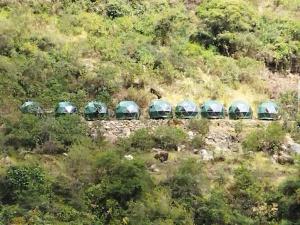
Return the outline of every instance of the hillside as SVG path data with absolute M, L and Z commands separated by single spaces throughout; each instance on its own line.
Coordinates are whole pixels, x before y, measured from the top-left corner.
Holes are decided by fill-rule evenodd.
M 182 0 L 77 0 L 2 0 L 0 4 L 0 224 L 92 224 L 129 225 L 272 224 L 300 224 L 300 144 L 300 116 L 298 112 L 297 90 L 300 72 L 300 0 Z M 187 120 L 150 120 L 146 112 L 150 101 L 157 98 L 155 91 L 174 106 L 183 99 L 191 99 L 199 105 L 207 99 L 218 99 L 227 109 L 232 101 L 241 100 L 248 101 L 254 110 L 261 101 L 271 99 L 278 103 L 281 117 L 280 121 L 238 120 L 209 120 L 202 118 Z M 56 117 L 52 113 L 57 103 L 64 100 L 73 102 L 81 112 L 88 101 L 97 100 L 104 102 L 112 112 L 120 100 L 133 100 L 142 108 L 142 116 L 140 121 L 118 121 L 113 118 L 103 121 L 87 121 L 79 114 Z M 29 99 L 39 102 L 47 113 L 41 116 L 22 114 L 19 108 L 22 103 Z

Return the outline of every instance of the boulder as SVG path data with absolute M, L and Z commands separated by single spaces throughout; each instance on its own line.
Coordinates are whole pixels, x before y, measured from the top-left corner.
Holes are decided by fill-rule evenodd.
M 282 151 L 277 154 L 274 154 L 272 157 L 274 161 L 278 163 L 283 165 L 286 164 L 292 164 L 294 163 L 294 159 L 289 155 Z
M 131 155 L 125 155 L 124 158 L 128 160 L 133 160 L 135 158 Z
M 205 149 L 201 149 L 199 152 L 200 155 L 202 160 L 205 161 L 210 161 L 214 160 L 214 158 L 212 154 Z
M 195 154 L 199 154 L 200 150 L 198 149 L 193 149 L 193 153 Z
M 123 130 L 123 134 L 125 137 L 129 137 L 131 133 L 131 132 L 130 128 L 126 128 Z
M 4 158 L 0 159 L 0 166 L 4 165 L 5 166 L 9 166 L 13 164 L 13 162 L 10 158 L 9 156 L 5 156 L 7 157 L 2 157 Z
M 154 172 L 158 172 L 161 170 L 158 169 L 156 164 L 152 164 L 150 167 L 150 171 Z
M 188 134 L 189 139 L 193 139 L 195 135 L 193 131 L 188 131 L 187 135 Z
M 288 146 L 288 150 L 294 153 L 299 154 L 300 154 L 300 144 L 294 143 L 293 143 Z
M 167 151 L 159 151 L 161 152 L 157 152 L 154 157 L 156 159 L 160 161 L 160 162 L 164 162 L 168 160 L 168 155 L 169 155 Z
M 181 145 L 177 146 L 177 151 L 180 152 L 185 150 L 185 145 Z

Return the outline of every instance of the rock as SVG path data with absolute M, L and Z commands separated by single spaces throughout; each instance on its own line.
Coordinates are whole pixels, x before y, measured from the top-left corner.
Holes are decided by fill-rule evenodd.
M 198 149 L 193 149 L 193 153 L 195 154 L 199 154 L 200 150 Z
M 131 132 L 130 128 L 125 128 L 123 131 L 124 136 L 126 137 L 130 136 Z
M 180 152 L 185 150 L 185 145 L 181 145 L 177 146 L 177 151 Z
M 186 134 L 188 134 L 189 139 L 194 139 L 192 138 L 196 135 L 192 132 L 194 131 L 190 131 Z
M 199 153 L 200 153 L 201 159 L 204 161 L 210 161 L 214 160 L 214 158 L 212 154 L 210 153 L 205 149 L 201 149 Z
M 153 172 L 157 172 L 161 171 L 157 168 L 156 164 L 154 164 L 150 166 L 150 170 Z
M 294 143 L 292 144 L 291 144 L 288 146 L 288 150 L 297 154 L 300 154 L 300 144 Z
M 117 135 L 111 133 L 108 133 L 103 135 L 110 143 L 115 143 L 118 139 Z
M 158 152 L 156 153 L 163 151 L 162 149 L 158 148 L 152 148 L 152 152 Z
M 7 157 L 2 157 L 4 158 L 0 159 L 0 165 L 3 165 L 8 166 L 12 165 L 13 162 L 12 161 L 9 156 L 5 156 Z
M 161 151 L 157 153 L 156 153 L 154 157 L 156 159 L 161 161 L 159 162 L 164 162 L 168 160 L 168 155 L 169 155 L 167 151 Z
M 289 155 L 285 153 L 282 151 L 277 154 L 274 154 L 272 157 L 273 160 L 278 163 L 283 165 L 286 164 L 292 164 L 294 163 L 294 159 Z
M 288 147 L 286 145 L 282 144 L 281 146 L 281 150 L 284 151 L 288 151 Z
M 133 160 L 135 158 L 131 155 L 125 155 L 124 158 L 128 160 Z

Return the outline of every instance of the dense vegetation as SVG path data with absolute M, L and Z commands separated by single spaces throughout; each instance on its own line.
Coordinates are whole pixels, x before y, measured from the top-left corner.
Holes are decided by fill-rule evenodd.
M 242 144 L 243 151 L 225 162 L 203 163 L 195 158 L 194 154 L 178 156 L 176 150 L 179 145 L 184 145 L 190 150 L 206 147 L 205 138 L 211 128 L 208 120 L 192 120 L 187 128 L 196 134 L 192 139 L 182 128 L 170 126 L 139 130 L 127 137 L 117 140 L 115 144 L 108 143 L 101 135 L 92 138 L 87 124 L 77 115 L 59 117 L 45 116 L 21 115 L 18 108 L 25 99 L 35 99 L 50 111 L 59 100 L 69 100 L 81 107 L 89 100 L 96 99 L 106 102 L 111 108 L 119 99 L 129 99 L 137 101 L 141 107 L 146 107 L 153 96 L 148 90 L 151 86 L 162 87 L 168 97 L 177 100 L 176 94 L 180 95 L 189 92 L 197 99 L 206 98 L 229 98 L 231 93 L 249 95 L 249 101 L 255 105 L 257 100 L 272 96 L 262 76 L 266 73 L 275 76 L 300 72 L 300 31 L 299 14 L 300 4 L 298 0 L 251 1 L 237 0 L 204 0 L 197 4 L 193 1 L 135 0 L 79 1 L 65 0 L 51 1 L 1 1 L 0 9 L 0 224 L 162 224 L 192 224 L 300 224 L 300 163 L 295 156 L 295 165 L 273 166 L 268 156 L 280 152 L 286 133 L 299 142 L 300 138 L 299 128 L 288 123 L 289 119 L 300 121 L 296 106 L 297 95 L 295 90 L 287 90 L 278 96 L 278 101 L 283 107 L 284 124 L 272 123 L 268 126 L 255 128 L 244 137 L 241 133 L 245 128 L 238 122 L 235 128 L 236 136 Z M 149 171 L 150 165 L 157 164 L 151 152 L 151 148 L 159 148 L 175 155 L 168 163 L 160 164 L 165 171 L 158 174 Z M 268 158 L 268 165 L 258 161 L 257 157 Z M 134 160 L 124 158 L 125 154 L 133 154 Z

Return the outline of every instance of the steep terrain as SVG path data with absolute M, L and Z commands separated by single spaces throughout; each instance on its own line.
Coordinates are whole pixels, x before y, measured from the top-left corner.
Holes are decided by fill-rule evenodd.
M 300 0 L 181 0 L 78 0 L 2 0 L 0 4 L 0 224 L 57 224 L 134 225 L 277 224 L 291 225 L 300 223 L 300 205 L 299 201 L 300 185 L 300 140 L 297 92 L 300 69 Z M 254 110 L 261 101 L 271 99 L 277 102 L 281 109 L 280 121 L 236 120 L 208 120 L 199 118 L 191 120 L 149 120 L 146 112 L 150 101 L 159 95 L 174 105 L 184 99 L 194 100 L 198 105 L 208 99 L 219 99 L 227 108 L 232 101 L 241 99 L 249 102 Z M 95 99 L 107 103 L 111 112 L 118 102 L 125 99 L 136 101 L 142 110 L 142 119 L 137 121 L 119 121 L 114 119 L 99 121 L 86 121 L 78 114 L 56 117 L 51 114 L 58 101 L 65 100 L 72 101 L 81 111 L 87 102 Z M 20 113 L 19 106 L 27 99 L 38 101 L 48 114 L 38 116 Z

